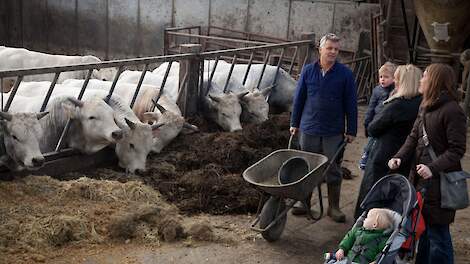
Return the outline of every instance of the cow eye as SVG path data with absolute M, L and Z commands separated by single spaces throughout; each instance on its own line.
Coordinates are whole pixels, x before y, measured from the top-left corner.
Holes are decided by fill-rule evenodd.
M 135 148 L 134 144 L 130 143 L 130 145 L 129 145 L 131 149 L 134 149 Z
M 19 139 L 14 135 L 12 135 L 12 138 L 17 141 L 19 141 Z
M 90 115 L 89 120 L 93 120 L 97 118 L 95 116 L 91 116 Z

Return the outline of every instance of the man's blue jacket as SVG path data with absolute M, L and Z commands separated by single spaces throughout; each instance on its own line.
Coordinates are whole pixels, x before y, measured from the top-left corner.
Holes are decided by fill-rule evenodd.
M 291 126 L 300 128 L 303 133 L 316 136 L 333 136 L 345 133 L 345 124 L 347 119 L 347 127 L 346 134 L 356 136 L 357 130 L 357 98 L 355 81 L 351 70 L 337 61 L 323 77 L 318 60 L 315 64 L 306 64 L 298 81 L 293 103 L 293 111 L 291 117 Z

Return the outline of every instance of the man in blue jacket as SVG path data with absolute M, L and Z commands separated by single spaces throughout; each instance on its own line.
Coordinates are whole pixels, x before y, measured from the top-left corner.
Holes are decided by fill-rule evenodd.
M 339 50 L 339 39 L 336 35 L 329 33 L 321 38 L 319 50 L 320 59 L 315 63 L 304 66 L 295 92 L 291 120 L 290 134 L 300 133 L 299 141 L 302 150 L 323 154 L 330 159 L 344 140 L 351 144 L 357 134 L 357 99 L 355 82 L 351 70 L 344 65 L 336 61 Z M 326 174 L 326 181 L 328 189 L 328 200 L 329 204 L 327 215 L 337 222 L 345 222 L 345 216 L 339 207 L 340 194 L 342 177 L 340 162 L 334 162 Z M 305 214 L 308 209 L 296 206 L 293 210 L 293 214 Z M 312 212 L 315 217 L 319 212 Z

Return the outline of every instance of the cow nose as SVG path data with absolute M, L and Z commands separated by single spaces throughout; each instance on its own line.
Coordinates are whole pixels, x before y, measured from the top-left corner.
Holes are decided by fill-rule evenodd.
M 136 169 L 135 172 L 137 174 L 142 174 L 147 170 L 143 169 Z
M 35 167 L 38 167 L 43 165 L 45 160 L 43 157 L 36 157 L 32 159 L 32 162 Z
M 116 140 L 118 140 L 122 139 L 123 135 L 123 134 L 122 130 L 115 130 L 117 131 L 113 131 L 111 134 L 112 138 Z

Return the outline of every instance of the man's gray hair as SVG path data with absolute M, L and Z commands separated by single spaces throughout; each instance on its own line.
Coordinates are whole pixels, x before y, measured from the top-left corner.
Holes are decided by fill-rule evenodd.
M 328 33 L 324 35 L 320 40 L 319 47 L 322 48 L 325 44 L 327 40 L 329 40 L 333 42 L 339 42 L 340 40 L 340 38 L 336 35 L 332 33 Z

